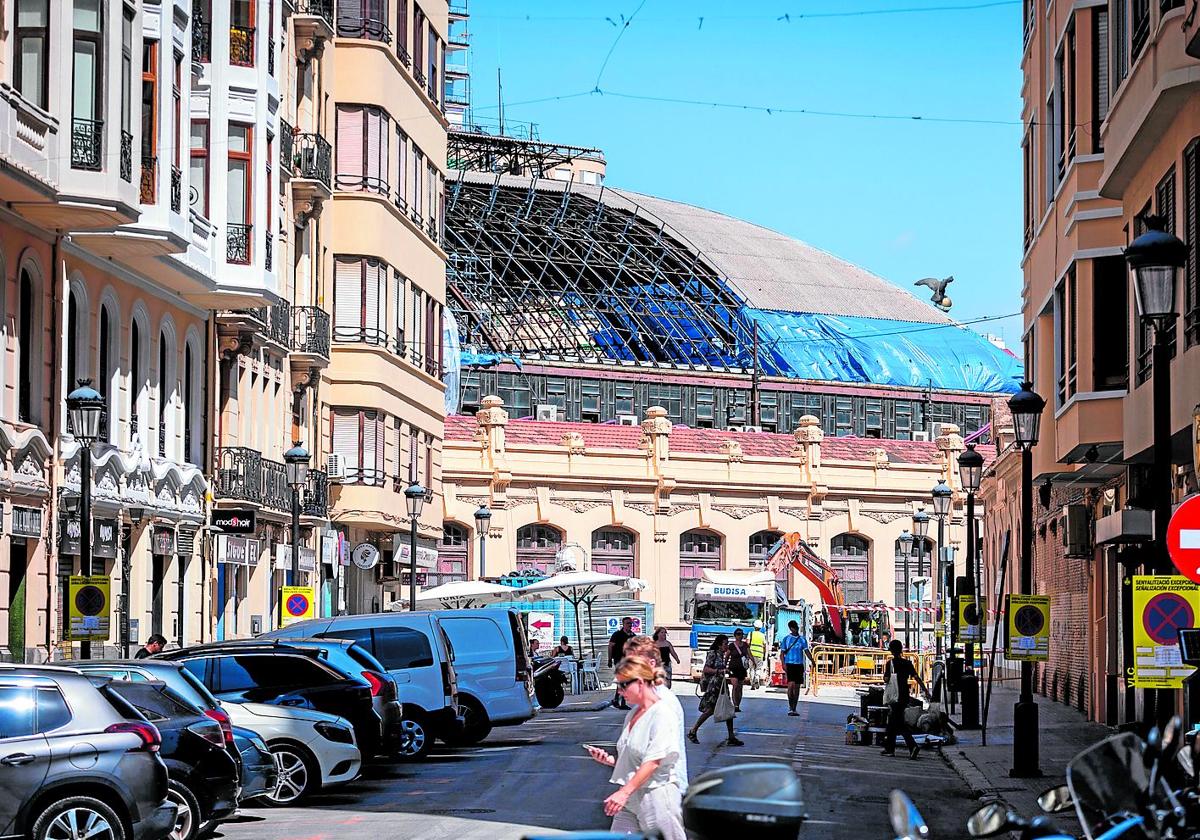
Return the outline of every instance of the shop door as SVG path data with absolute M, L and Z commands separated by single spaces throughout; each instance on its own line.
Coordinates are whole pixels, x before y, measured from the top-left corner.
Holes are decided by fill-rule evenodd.
M 10 538 L 9 581 L 9 617 L 8 630 L 9 648 L 15 662 L 24 663 L 26 648 L 25 630 L 26 626 L 26 584 L 27 544 Z
M 151 607 L 151 634 L 163 634 L 163 594 L 165 570 L 167 558 L 163 555 L 153 554 L 152 558 Z

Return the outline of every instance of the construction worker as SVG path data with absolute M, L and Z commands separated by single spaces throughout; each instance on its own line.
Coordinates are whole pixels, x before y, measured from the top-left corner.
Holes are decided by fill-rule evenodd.
M 762 669 L 766 659 L 767 648 L 765 635 L 762 631 L 763 625 L 762 620 L 755 620 L 753 629 L 750 634 L 748 643 L 752 662 L 751 689 L 757 689 L 763 684 L 763 676 Z

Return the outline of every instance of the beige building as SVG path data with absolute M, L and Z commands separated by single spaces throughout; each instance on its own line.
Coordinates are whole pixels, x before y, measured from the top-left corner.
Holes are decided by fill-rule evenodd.
M 591 569 L 646 579 L 656 623 L 679 629 L 697 580 L 706 568 L 741 569 L 760 568 L 770 547 L 781 533 L 797 531 L 839 571 L 849 602 L 875 600 L 894 605 L 903 600 L 903 564 L 897 540 L 940 478 L 955 488 L 955 505 L 946 527 L 946 545 L 953 550 L 963 538 L 962 496 L 956 461 L 964 443 L 955 426 L 946 423 L 936 441 L 904 441 L 824 436 L 816 417 L 806 416 L 792 435 L 674 427 L 661 407 L 651 407 L 639 426 L 510 419 L 499 397 L 486 397 L 476 417 L 447 417 L 444 457 L 444 536 L 440 560 L 457 557 L 465 575 L 480 576 L 479 536 L 475 531 L 475 511 L 485 503 L 492 512 L 487 540 L 485 576 L 494 577 L 520 569 L 553 572 L 558 548 L 571 542 L 583 546 Z M 792 598 L 816 599 L 816 588 L 795 573 L 781 575 Z M 925 575 L 935 546 L 931 537 L 924 551 Z M 909 574 L 919 573 L 914 552 Z

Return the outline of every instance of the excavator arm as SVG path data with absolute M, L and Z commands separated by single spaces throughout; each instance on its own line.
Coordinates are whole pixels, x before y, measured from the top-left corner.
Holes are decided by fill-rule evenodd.
M 777 573 L 790 565 L 817 587 L 823 604 L 841 607 L 845 605 L 844 595 L 836 571 L 810 548 L 800 533 L 792 532 L 784 535 L 772 548 L 767 559 L 767 567 L 773 572 Z M 826 609 L 835 636 L 845 638 L 842 609 Z

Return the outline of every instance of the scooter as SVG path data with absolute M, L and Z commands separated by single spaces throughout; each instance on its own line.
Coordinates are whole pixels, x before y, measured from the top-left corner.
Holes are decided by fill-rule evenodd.
M 563 701 L 565 697 L 565 686 L 569 681 L 569 677 L 561 670 L 559 661 L 553 658 L 536 656 L 531 660 L 534 667 L 533 676 L 535 697 L 542 708 L 550 709 L 557 708 Z

